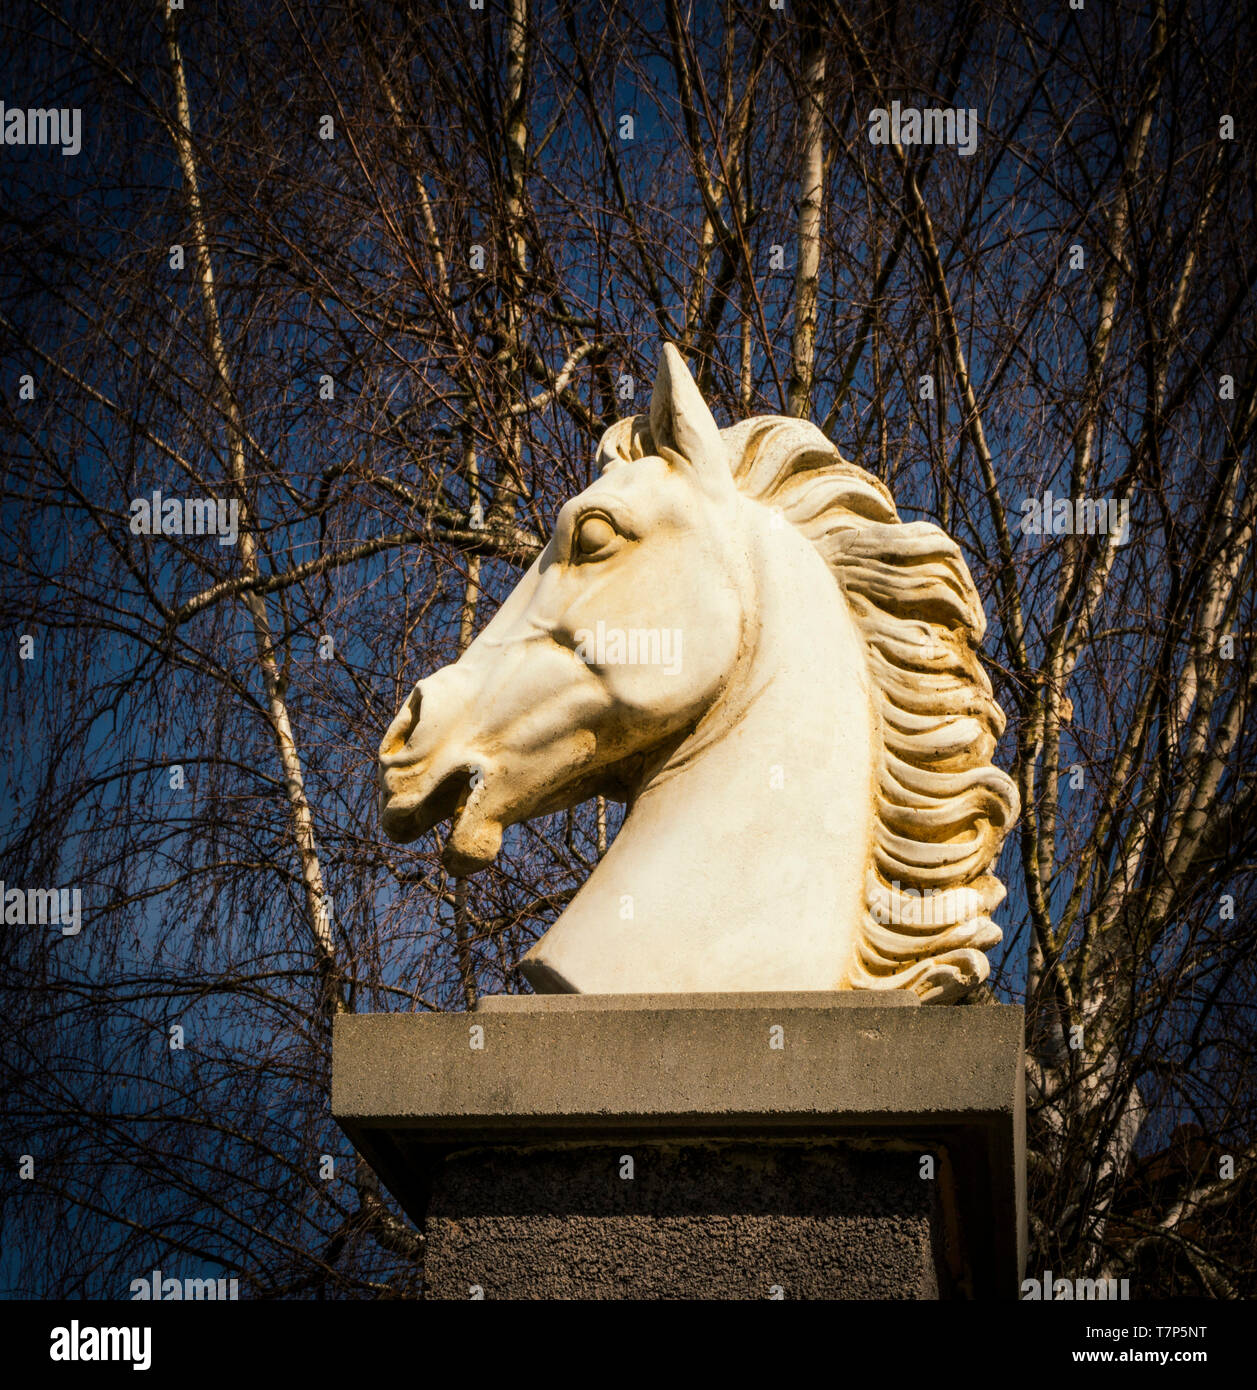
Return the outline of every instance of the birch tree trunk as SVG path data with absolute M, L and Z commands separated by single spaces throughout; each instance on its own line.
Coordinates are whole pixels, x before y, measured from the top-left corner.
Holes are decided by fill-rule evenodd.
M 801 79 L 800 116 L 802 130 L 799 148 L 799 207 L 797 225 L 797 260 L 794 301 L 795 328 L 792 343 L 788 414 L 803 418 L 809 417 L 813 382 L 819 281 L 821 220 L 824 197 L 824 118 L 825 48 L 815 7 L 808 5 L 800 24 L 801 52 Z
M 232 383 L 229 359 L 218 306 L 209 240 L 201 199 L 192 132 L 188 90 L 174 13 L 163 4 L 166 46 L 175 90 L 176 121 L 171 130 L 182 178 L 210 356 L 219 393 L 219 405 L 226 432 L 230 487 L 239 501 L 239 542 L 241 573 L 252 587 L 261 577 L 257 539 L 252 521 L 245 453 L 245 430 Z M 304 890 L 306 917 L 321 985 L 321 1006 L 340 1013 L 346 1006 L 338 974 L 332 931 L 332 903 L 326 888 L 315 837 L 313 812 L 306 794 L 300 755 L 285 695 L 286 684 L 279 667 L 266 600 L 256 588 L 249 587 L 241 595 L 251 619 L 269 719 L 278 750 L 291 817 L 292 833 Z

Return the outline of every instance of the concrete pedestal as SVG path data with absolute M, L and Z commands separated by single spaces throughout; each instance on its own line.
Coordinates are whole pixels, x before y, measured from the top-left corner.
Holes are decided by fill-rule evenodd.
M 817 993 L 768 995 L 491 997 L 470 1014 L 346 1016 L 336 1019 L 332 1113 L 426 1236 L 425 1281 L 429 1296 L 439 1298 L 1016 1298 L 1024 1259 L 1024 1106 L 1021 1010 L 1007 1006 L 919 1007 L 908 996 Z

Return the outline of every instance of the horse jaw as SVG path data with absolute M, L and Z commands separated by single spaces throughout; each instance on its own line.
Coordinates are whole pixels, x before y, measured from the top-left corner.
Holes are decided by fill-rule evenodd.
M 643 787 L 609 851 L 561 917 L 520 962 L 520 971 L 538 992 L 657 993 L 837 989 L 844 981 L 861 920 L 872 823 L 874 720 L 863 647 L 840 591 L 814 548 L 791 527 L 773 531 L 766 511 L 747 501 L 747 591 L 757 596 L 739 669 L 722 697 L 673 756 Z

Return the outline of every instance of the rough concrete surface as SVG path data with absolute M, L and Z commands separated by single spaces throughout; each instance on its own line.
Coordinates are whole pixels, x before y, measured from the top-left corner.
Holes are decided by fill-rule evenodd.
M 429 1298 L 444 1299 L 931 1299 L 939 1297 L 938 1263 L 942 1239 L 937 1183 L 923 1180 L 917 1152 L 863 1150 L 843 1144 L 731 1142 L 468 1149 L 449 1155 L 435 1178 L 426 1225 L 425 1274 Z
M 1023 1015 L 1013 1006 L 961 1008 L 844 1004 L 833 994 L 803 1003 L 792 993 L 748 1005 L 707 1001 L 703 1006 L 575 1008 L 559 995 L 556 1006 L 497 1012 L 340 1016 L 336 1021 L 333 1096 L 336 1116 L 386 1116 L 462 1126 L 482 1119 L 524 1127 L 535 1118 L 716 1116 L 889 1115 L 898 1119 L 956 1114 L 1011 1115 L 1017 1104 Z

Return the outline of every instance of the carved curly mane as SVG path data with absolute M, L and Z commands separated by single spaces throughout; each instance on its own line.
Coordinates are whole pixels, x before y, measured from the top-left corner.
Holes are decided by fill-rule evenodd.
M 836 578 L 864 642 L 881 742 L 863 919 L 844 987 L 912 990 L 925 1002 L 951 1001 L 988 976 L 985 950 L 1001 941 L 1002 933 L 989 915 L 1006 894 L 1003 886 L 988 870 L 1020 809 L 1016 786 L 990 759 L 1006 723 L 976 654 L 987 627 L 982 606 L 960 548 L 931 522 L 901 522 L 890 491 L 870 473 L 844 459 L 818 428 L 803 420 L 772 416 L 749 419 L 721 432 L 736 485 L 743 494 L 780 513 L 814 544 Z M 598 449 L 601 463 L 653 453 L 647 417 L 637 416 L 611 426 Z

